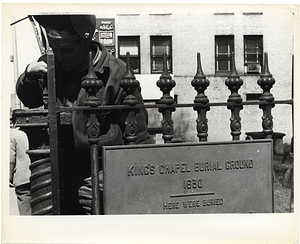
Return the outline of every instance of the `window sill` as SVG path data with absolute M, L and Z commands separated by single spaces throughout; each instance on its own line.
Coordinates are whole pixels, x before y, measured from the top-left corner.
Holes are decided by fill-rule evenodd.
M 227 73 L 215 73 L 214 76 L 217 77 L 228 77 L 230 73 L 229 72 Z
M 239 76 L 259 76 L 262 74 L 260 73 L 244 73 L 240 74 L 238 73 Z M 214 76 L 217 77 L 227 77 L 231 74 L 229 73 L 215 73 Z
M 151 74 L 156 75 L 160 75 L 164 72 L 160 71 L 162 72 L 151 72 Z M 167 72 L 171 75 L 173 75 L 173 73 L 169 71 Z
M 262 74 L 260 73 L 244 73 L 243 76 L 259 76 Z

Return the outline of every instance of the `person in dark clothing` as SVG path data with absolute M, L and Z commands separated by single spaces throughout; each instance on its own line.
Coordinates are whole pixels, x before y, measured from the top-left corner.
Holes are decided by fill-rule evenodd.
M 120 82 L 126 71 L 126 64 L 121 60 L 112 56 L 102 44 L 92 40 L 95 29 L 96 19 L 95 15 L 38 15 L 34 18 L 46 29 L 47 38 L 55 56 L 55 72 L 57 105 L 70 107 L 75 106 L 83 106 L 88 95 L 85 90 L 81 87 L 81 83 L 88 71 L 88 65 L 89 53 L 92 52 L 94 70 L 97 77 L 102 80 L 103 86 L 95 95 L 100 99 L 101 105 L 121 105 L 126 93 L 120 86 Z M 91 214 L 91 181 L 89 147 L 86 124 L 87 116 L 81 111 L 73 111 L 72 116 L 72 129 L 59 130 L 59 161 L 61 169 L 62 189 L 62 202 L 64 214 Z M 43 88 L 41 79 L 47 71 L 47 62 L 45 54 L 31 63 L 26 67 L 25 71 L 18 79 L 16 88 L 18 96 L 25 106 L 29 108 L 36 108 L 43 105 Z M 105 116 L 105 121 L 101 123 L 99 147 L 106 145 L 117 145 L 124 144 L 123 140 L 125 116 L 121 110 L 112 111 Z M 136 143 L 148 143 L 149 137 L 147 130 L 147 113 L 145 109 L 141 109 L 136 115 L 137 125 L 137 138 Z M 134 94 L 140 104 L 144 103 L 140 92 L 137 88 Z M 100 171 L 100 183 L 102 188 L 102 171 Z M 100 156 L 101 161 L 101 150 L 99 150 Z

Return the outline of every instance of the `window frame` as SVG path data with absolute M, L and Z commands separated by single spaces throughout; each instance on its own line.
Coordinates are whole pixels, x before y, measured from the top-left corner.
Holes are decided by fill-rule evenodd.
M 150 36 L 150 66 L 151 74 L 160 74 L 162 73 L 162 69 L 161 71 L 153 70 L 153 61 L 157 60 L 158 61 L 162 61 L 163 63 L 163 54 L 161 55 L 154 55 L 153 53 L 153 49 L 154 45 L 153 42 L 156 41 L 170 41 L 170 49 L 168 55 L 166 52 L 167 64 L 169 61 L 170 65 L 168 66 L 170 66 L 168 70 L 171 75 L 173 72 L 173 61 L 172 42 L 172 36 L 168 35 L 165 36 Z
M 259 101 L 259 99 L 262 94 L 263 93 L 246 93 L 246 101 Z
M 220 75 L 227 75 L 230 73 L 231 63 L 231 53 L 234 52 L 234 35 L 215 35 L 215 74 Z M 225 54 L 226 53 L 219 53 L 218 50 L 220 45 L 218 45 L 222 38 L 223 40 L 227 39 L 228 43 L 228 46 L 230 50 Z M 227 60 L 228 64 L 228 70 L 218 70 L 219 65 L 219 61 L 221 61 L 222 60 Z M 227 57 L 225 56 L 226 54 L 227 56 Z M 221 57 L 219 56 L 222 55 Z
M 253 74 L 257 73 L 257 74 L 261 73 L 262 68 L 263 64 L 263 35 L 244 35 L 244 61 L 245 73 L 248 74 Z M 249 45 L 247 45 L 247 41 L 250 41 L 248 40 L 253 40 L 258 42 L 256 49 L 259 50 L 254 53 L 251 53 L 250 51 L 250 55 L 256 55 L 256 62 L 249 62 L 247 56 L 249 54 L 247 51 L 248 48 L 249 50 Z M 248 69 L 248 65 L 252 65 L 251 64 L 260 66 L 258 71 L 249 71 Z M 261 57 L 258 57 L 259 56 Z
M 134 74 L 141 74 L 141 63 L 140 46 L 140 36 L 118 36 L 118 58 L 124 61 L 124 62 L 128 62 L 125 60 L 127 59 L 126 54 L 125 52 L 125 55 L 120 53 L 120 48 L 122 47 L 121 42 L 122 44 L 122 41 L 128 40 L 133 42 L 137 42 L 138 53 L 137 55 L 135 54 L 130 53 L 130 64 L 132 71 L 133 69 Z M 132 64 L 133 61 L 137 61 L 138 63 L 138 69 L 137 71 L 132 68 L 134 67 Z

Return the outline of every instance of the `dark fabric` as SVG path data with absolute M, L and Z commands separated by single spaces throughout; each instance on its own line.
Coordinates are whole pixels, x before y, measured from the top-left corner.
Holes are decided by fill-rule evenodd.
M 90 214 L 91 208 L 91 185 L 90 181 L 91 173 L 89 146 L 86 127 L 87 117 L 82 111 L 74 111 L 72 114 L 72 126 L 62 126 L 58 129 L 59 143 L 59 153 L 60 179 L 62 210 L 62 214 Z M 102 80 L 104 86 L 96 94 L 100 100 L 102 105 L 107 105 L 122 104 L 125 94 L 123 90 L 120 86 L 120 82 L 126 71 L 126 64 L 122 61 L 110 55 L 106 49 L 100 43 L 92 42 L 92 48 L 97 52 L 93 62 L 95 72 L 98 78 Z M 87 73 L 87 70 L 76 72 L 78 73 L 66 74 L 57 64 L 55 68 L 56 77 L 57 106 L 83 106 L 84 102 L 88 95 L 85 90 L 81 87 L 81 81 Z M 113 110 L 104 116 L 97 115 L 101 125 L 100 130 L 101 134 L 98 146 L 111 145 L 124 144 L 123 140 L 125 117 L 124 112 L 119 110 Z M 38 107 L 43 105 L 42 98 L 42 89 L 38 77 L 35 83 L 26 81 L 26 70 L 19 78 L 17 82 L 17 92 L 18 96 L 25 106 L 32 108 Z M 137 127 L 137 143 L 148 143 L 149 137 L 147 130 L 147 113 L 145 109 L 141 109 L 136 115 Z M 142 97 L 138 89 L 135 94 L 140 104 L 144 103 Z M 99 157 L 101 157 L 102 150 L 99 150 Z M 101 171 L 101 161 L 99 161 Z
M 103 88 L 98 91 L 97 96 L 100 100 L 102 105 L 106 105 L 121 104 L 125 95 L 123 90 L 120 86 L 120 82 L 125 72 L 126 64 L 121 60 L 111 56 L 105 48 L 99 43 L 93 42 L 93 47 L 96 48 L 101 49 L 102 53 L 98 60 L 94 61 L 94 70 L 99 79 L 101 79 L 103 83 Z M 56 86 L 57 104 L 60 106 L 71 106 L 69 104 L 80 106 L 84 106 L 84 102 L 88 95 L 85 90 L 81 86 L 81 81 L 87 73 L 87 70 L 79 72 L 78 74 L 65 74 L 57 64 L 55 68 L 56 76 Z M 26 71 L 18 79 L 16 87 L 18 96 L 25 106 L 32 108 L 39 107 L 43 105 L 42 95 L 43 91 L 41 84 L 41 78 L 36 82 L 27 82 L 25 77 Z M 75 146 L 79 148 L 87 148 L 89 145 L 87 141 L 86 128 L 87 116 L 81 111 L 75 111 L 73 114 L 73 123 Z M 137 125 L 137 143 L 142 143 L 148 140 L 149 136 L 147 132 L 147 124 L 148 116 L 145 109 L 141 109 L 136 115 Z M 103 124 L 111 124 L 118 125 L 124 133 L 124 126 L 125 116 L 123 111 L 115 111 L 106 117 L 107 122 Z M 143 101 L 140 91 L 136 90 L 135 95 L 141 105 Z M 116 144 L 123 144 L 122 139 Z
M 79 203 L 83 210 L 84 214 L 91 214 L 92 212 L 92 181 L 91 177 L 88 177 L 81 182 L 78 192 L 79 196 Z M 100 191 L 99 190 L 100 198 L 101 199 L 103 199 L 103 188 L 101 187 L 101 183 L 103 183 L 103 171 L 100 171 L 99 174 L 100 183 L 99 187 Z M 103 202 L 101 202 L 100 207 L 100 214 L 103 214 L 104 212 L 104 207 Z
M 20 215 L 32 215 L 30 203 L 31 199 L 30 190 L 30 183 L 28 183 L 26 184 L 20 185 L 16 187 L 15 188 L 15 193 L 17 197 L 17 203 Z
M 86 39 L 86 33 L 88 33 L 88 39 L 91 39 L 95 30 L 96 24 L 96 16 L 94 15 L 87 15 L 81 14 L 77 15 L 73 14 L 74 15 L 70 15 L 62 14 L 64 15 L 55 14 L 53 15 L 34 15 L 34 17 L 39 24 L 44 27 L 47 31 L 48 33 L 48 29 L 56 30 L 61 31 L 67 31 L 71 33 L 77 33 L 84 39 Z

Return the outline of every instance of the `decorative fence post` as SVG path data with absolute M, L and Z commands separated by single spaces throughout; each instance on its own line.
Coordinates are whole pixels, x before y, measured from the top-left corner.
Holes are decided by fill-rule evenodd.
M 175 100 L 171 97 L 170 92 L 176 84 L 175 82 L 170 75 L 167 69 L 166 53 L 164 53 L 163 58 L 163 70 L 162 74 L 156 84 L 160 89 L 163 93 L 163 95 L 159 101 L 158 100 L 158 104 L 162 104 L 171 105 L 175 103 Z M 171 118 L 171 115 L 175 110 L 174 106 L 169 108 L 159 108 L 158 111 L 163 114 L 162 127 L 163 138 L 165 143 L 170 143 L 173 138 L 173 122 Z
M 31 201 L 32 215 L 47 215 L 49 214 L 56 215 L 60 214 L 60 185 L 59 176 L 58 153 L 57 148 L 58 142 L 57 125 L 59 119 L 57 115 L 56 95 L 55 76 L 55 72 L 54 55 L 52 50 L 47 49 L 47 66 L 48 64 L 47 80 L 46 79 L 46 74 L 41 81 L 41 85 L 44 86 L 43 91 L 43 98 L 44 108 L 48 110 L 48 121 L 47 126 L 49 129 L 49 149 L 44 143 L 39 149 L 33 150 L 28 150 L 27 152 L 33 162 L 30 164 L 31 175 L 30 179 L 31 183 Z M 46 133 L 46 128 L 40 124 L 42 128 L 42 134 Z M 49 93 L 49 100 L 48 97 L 48 91 Z
M 275 79 L 273 78 L 271 73 L 269 72 L 268 61 L 268 53 L 266 52 L 265 51 L 264 56 L 263 70 L 261 75 L 257 82 L 259 86 L 263 89 L 263 92 L 258 100 L 267 102 L 267 104 L 261 104 L 260 103 L 259 108 L 263 110 L 262 125 L 264 134 L 267 139 L 272 139 L 273 127 L 273 118 L 271 114 L 271 109 L 276 105 L 271 103 L 275 100 L 273 96 L 270 92 L 270 90 L 275 83 Z
M 194 107 L 193 109 L 198 112 L 198 117 L 196 121 L 197 123 L 197 135 L 199 139 L 200 143 L 202 141 L 207 141 L 208 132 L 208 128 L 206 114 L 210 109 L 210 107 L 205 105 L 209 102 L 209 100 L 205 94 L 204 93 L 204 92 L 209 85 L 210 83 L 209 81 L 203 73 L 203 71 L 201 65 L 200 53 L 197 53 L 197 72 L 194 78 L 191 82 L 192 85 L 198 93 L 194 100 L 195 105 L 196 104 L 200 104 L 204 105 L 204 106 L 198 107 Z
M 236 70 L 234 54 L 232 51 L 231 56 L 231 71 L 228 77 L 225 82 L 226 85 L 231 92 L 231 93 L 227 101 L 227 102 L 236 103 L 232 105 L 228 105 L 227 108 L 231 110 L 231 119 L 230 117 L 231 124 L 230 122 L 231 134 L 234 140 L 239 140 L 239 137 L 241 133 L 241 118 L 239 115 L 240 110 L 243 109 L 243 106 L 239 104 L 242 102 L 242 99 L 238 92 L 239 89 L 243 83 L 243 81 L 238 74 Z
M 124 99 L 123 104 L 132 106 L 133 108 L 131 109 L 126 110 L 125 130 L 124 135 L 124 143 L 128 145 L 129 144 L 130 145 L 135 144 L 137 137 L 137 122 L 135 118 L 135 114 L 140 110 L 135 108 L 133 107 L 139 103 L 137 99 L 134 95 L 135 90 L 140 86 L 139 82 L 135 77 L 131 69 L 130 64 L 130 54 L 128 51 L 126 54 L 127 61 L 126 72 L 121 82 L 120 81 L 120 86 L 125 90 L 126 96 Z
M 96 111 L 91 110 L 89 111 L 85 111 L 88 117 L 87 125 L 87 131 L 88 141 L 90 144 L 91 169 L 92 187 L 92 214 L 96 215 L 100 215 L 100 201 L 99 178 L 99 160 L 98 145 L 100 133 L 100 124 L 98 120 L 96 115 Z M 96 97 L 96 93 L 103 87 L 102 81 L 98 79 L 93 69 L 92 58 L 92 51 L 89 54 L 89 69 L 88 73 L 85 77 L 84 81 L 82 81 L 81 85 L 86 91 L 89 95 L 84 104 L 85 105 L 94 108 L 100 105 L 100 100 Z

